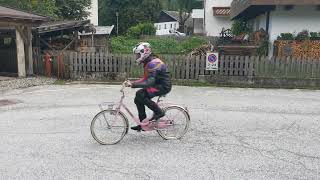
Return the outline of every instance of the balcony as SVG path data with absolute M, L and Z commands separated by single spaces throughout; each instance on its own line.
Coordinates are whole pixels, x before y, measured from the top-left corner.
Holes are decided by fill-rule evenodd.
M 250 19 L 268 11 L 274 10 L 277 5 L 320 5 L 320 0 L 233 0 L 232 4 L 231 5 L 231 18 L 234 19 L 242 18 L 246 19 Z

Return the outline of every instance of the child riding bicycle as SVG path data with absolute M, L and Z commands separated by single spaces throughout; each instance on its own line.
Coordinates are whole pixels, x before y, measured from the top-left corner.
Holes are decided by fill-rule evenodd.
M 128 81 L 126 84 L 127 87 L 138 88 L 142 88 L 136 92 L 136 96 L 134 100 L 138 110 L 139 118 L 141 122 L 148 117 L 147 116 L 145 110 L 145 105 L 154 112 L 154 114 L 150 121 L 157 121 L 165 115 L 164 111 L 153 101 L 151 99 L 157 96 L 167 95 L 171 90 L 172 86 L 170 78 L 170 74 L 168 70 L 167 65 L 152 53 L 152 50 L 150 44 L 146 42 L 142 42 L 134 47 L 133 52 L 137 57 L 136 61 L 139 65 L 143 63 L 144 70 L 144 74 L 143 78 L 137 81 L 132 82 Z M 142 129 L 140 125 L 130 128 L 134 130 L 141 131 Z

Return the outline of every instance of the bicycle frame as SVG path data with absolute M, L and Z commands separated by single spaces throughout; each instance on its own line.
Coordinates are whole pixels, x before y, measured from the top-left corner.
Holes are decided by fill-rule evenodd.
M 138 117 L 135 117 L 128 107 L 123 103 L 123 101 L 125 98 L 125 94 L 124 90 L 125 86 L 123 85 L 125 84 L 124 82 L 120 91 L 122 94 L 118 107 L 116 109 L 117 114 L 116 115 L 116 119 L 121 110 L 121 108 L 125 108 L 124 109 L 137 124 L 141 126 L 143 130 L 147 131 L 156 130 L 156 128 L 165 128 L 169 126 L 169 125 L 167 122 L 171 120 L 165 120 L 161 119 L 155 124 L 151 123 L 148 118 L 144 119 L 141 123 L 140 120 Z M 160 101 L 160 96 L 157 101 L 157 105 Z

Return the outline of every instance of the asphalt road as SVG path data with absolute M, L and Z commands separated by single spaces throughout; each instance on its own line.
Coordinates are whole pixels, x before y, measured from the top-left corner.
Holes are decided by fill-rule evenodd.
M 320 91 L 300 90 L 252 89 L 201 87 L 174 87 L 172 93 L 166 97 L 165 101 L 189 106 L 191 117 L 191 123 L 190 130 L 182 140 L 172 141 L 165 141 L 155 132 L 149 132 L 139 133 L 131 131 L 119 144 L 111 146 L 104 146 L 97 144 L 91 136 L 89 128 L 91 120 L 95 114 L 99 111 L 98 104 L 105 101 L 118 101 L 120 95 L 118 91 L 121 86 L 101 85 L 74 85 L 52 86 L 48 85 L 2 92 L 0 96 L 0 179 L 69 179 L 175 179 L 305 179 L 320 179 Z M 130 89 L 127 93 L 126 103 L 136 112 L 133 100 L 135 91 Z

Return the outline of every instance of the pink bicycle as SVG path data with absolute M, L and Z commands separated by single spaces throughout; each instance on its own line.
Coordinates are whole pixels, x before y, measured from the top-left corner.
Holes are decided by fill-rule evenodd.
M 123 109 L 127 112 L 134 121 L 141 126 L 144 131 L 151 131 L 156 130 L 161 137 L 166 140 L 175 139 L 180 139 L 185 135 L 188 130 L 190 122 L 190 116 L 187 109 L 183 107 L 178 105 L 164 104 L 160 103 L 161 101 L 161 97 L 158 98 L 157 102 L 161 108 L 165 111 L 165 116 L 157 121 L 149 121 L 148 118 L 140 122 L 139 118 L 135 117 L 123 102 L 125 95 L 124 89 L 125 87 L 124 82 L 120 91 L 122 94 L 119 104 L 108 103 L 108 108 L 104 109 L 100 104 L 101 113 L 100 111 L 93 119 L 90 127 L 91 133 L 94 139 L 99 143 L 103 145 L 109 145 L 116 144 L 121 141 L 128 132 L 129 123 L 128 119 L 121 109 Z

